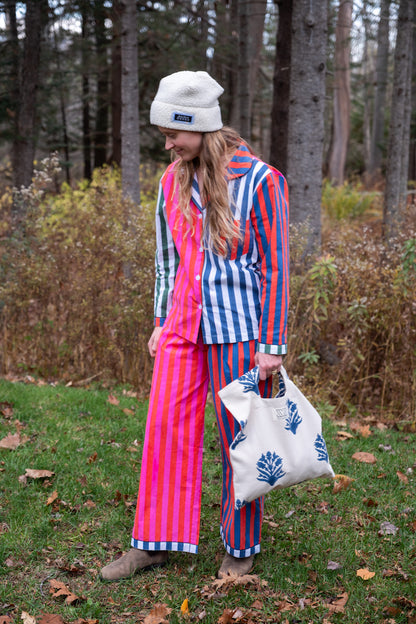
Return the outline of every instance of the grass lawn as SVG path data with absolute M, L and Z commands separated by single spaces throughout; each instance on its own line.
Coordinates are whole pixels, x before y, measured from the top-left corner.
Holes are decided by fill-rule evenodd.
M 257 556 L 254 571 L 237 585 L 215 580 L 223 554 L 218 528 L 221 470 L 217 432 L 212 408 L 207 407 L 200 551 L 198 555 L 173 553 L 168 566 L 115 583 L 103 583 L 97 575 L 101 567 L 129 548 L 147 406 L 119 389 L 110 390 L 16 383 L 0 380 L 0 440 L 17 448 L 0 448 L 0 575 L 0 624 L 86 624 L 187 622 L 220 623 L 367 623 L 409 624 L 416 621 L 416 504 L 415 499 L 416 435 L 410 431 L 382 427 L 374 421 L 366 428 L 324 419 L 324 434 L 334 471 L 354 480 L 349 483 L 338 478 L 339 492 L 330 480 L 316 480 L 267 496 L 261 555 Z M 351 457 L 357 452 L 374 454 L 375 463 L 367 463 Z

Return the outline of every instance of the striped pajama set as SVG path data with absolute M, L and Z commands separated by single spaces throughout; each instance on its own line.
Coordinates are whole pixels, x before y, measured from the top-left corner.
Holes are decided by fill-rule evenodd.
M 255 158 L 242 143 L 227 167 L 227 179 L 231 206 L 242 235 L 230 245 L 226 257 L 215 254 L 203 241 L 205 209 L 202 204 L 196 176 L 192 188 L 193 227 L 188 224 L 178 206 L 174 177 L 174 163 L 168 167 L 161 179 L 156 214 L 157 250 L 156 255 L 155 326 L 163 326 L 155 360 L 132 542 L 133 547 L 146 550 L 170 550 L 196 553 L 198 549 L 201 498 L 204 414 L 208 388 L 211 384 L 221 443 L 223 476 L 220 532 L 226 550 L 235 557 L 246 557 L 260 551 L 263 498 L 258 499 L 238 510 L 234 509 L 234 501 L 229 446 L 239 429 L 239 424 L 221 403 L 217 391 L 253 367 L 256 351 L 278 355 L 286 353 L 286 335 L 289 279 L 288 270 L 288 195 L 286 182 L 281 173 Z M 269 378 L 259 386 L 263 396 L 271 396 L 273 381 Z

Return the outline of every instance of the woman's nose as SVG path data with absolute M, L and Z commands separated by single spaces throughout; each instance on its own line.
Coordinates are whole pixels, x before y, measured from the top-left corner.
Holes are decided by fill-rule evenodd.
M 166 137 L 165 145 L 165 149 L 168 150 L 169 150 L 173 149 L 174 145 L 173 141 L 170 138 Z

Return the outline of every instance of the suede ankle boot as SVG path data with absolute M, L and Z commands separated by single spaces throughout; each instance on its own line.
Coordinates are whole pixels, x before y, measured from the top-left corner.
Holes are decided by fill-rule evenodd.
M 140 550 L 132 547 L 128 552 L 102 569 L 100 574 L 102 579 L 112 581 L 130 577 L 137 571 L 166 564 L 168 553 L 165 551 L 152 551 Z
M 229 576 L 239 577 L 249 573 L 253 566 L 254 560 L 254 555 L 244 558 L 240 558 L 234 557 L 228 553 L 226 553 L 220 568 L 218 572 L 218 578 L 225 578 Z

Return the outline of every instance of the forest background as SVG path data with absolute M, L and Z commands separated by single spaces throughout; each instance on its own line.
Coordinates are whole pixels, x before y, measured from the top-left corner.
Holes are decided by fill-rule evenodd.
M 226 89 L 221 101 L 224 122 L 237 128 L 263 158 L 281 170 L 289 181 L 291 213 L 291 304 L 287 368 L 316 399 L 322 412 L 400 421 L 416 419 L 416 222 L 415 218 L 416 144 L 415 14 L 413 0 L 340 0 L 292 0 L 150 1 L 122 0 L 5 0 L 0 3 L 1 30 L 0 175 L 0 373 L 10 378 L 38 378 L 78 385 L 121 382 L 148 394 L 152 364 L 146 347 L 153 321 L 154 242 L 153 217 L 159 174 L 169 160 L 157 131 L 148 124 L 149 107 L 161 76 L 183 69 L 209 71 Z

